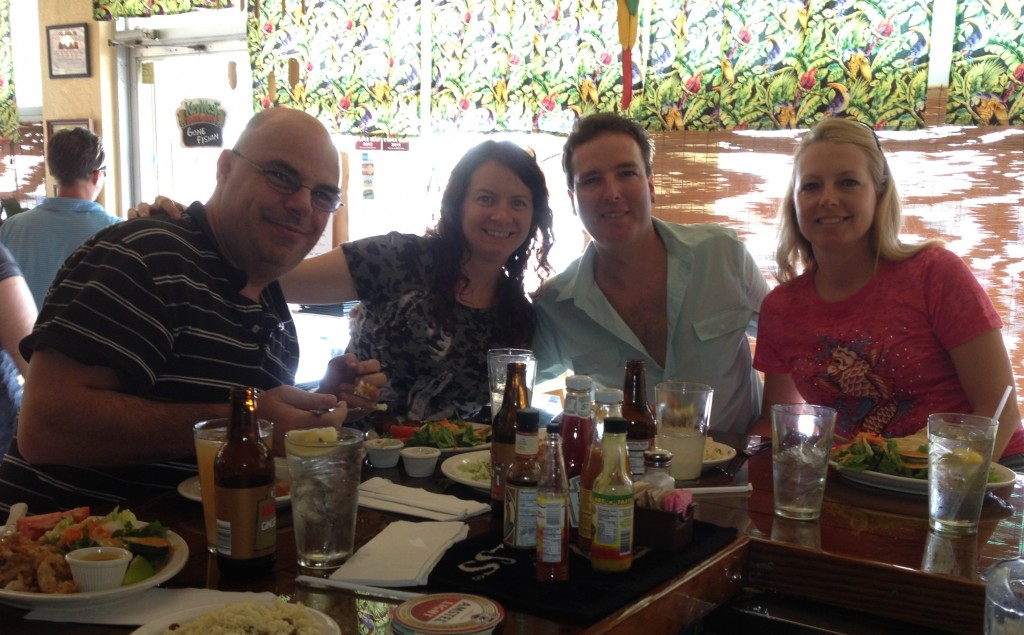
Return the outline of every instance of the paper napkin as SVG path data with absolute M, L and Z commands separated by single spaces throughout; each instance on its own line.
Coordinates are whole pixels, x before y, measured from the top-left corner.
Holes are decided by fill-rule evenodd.
M 468 536 L 468 527 L 465 523 L 453 521 L 441 522 L 421 522 L 397 521 L 392 523 L 361 548 L 324 582 L 329 585 L 332 580 L 358 584 L 387 587 L 418 586 L 426 584 L 429 574 L 448 548 Z
M 460 499 L 454 496 L 428 492 L 422 489 L 399 485 L 380 477 L 374 477 L 362 483 L 359 487 L 359 505 L 369 508 L 415 516 L 432 520 L 444 521 L 451 520 L 462 520 L 491 511 L 487 503 Z
M 230 592 L 190 588 L 180 589 L 152 588 L 144 592 L 114 603 L 88 608 L 57 608 L 35 609 L 25 615 L 25 619 L 47 621 L 115 625 L 144 625 L 163 616 L 202 606 L 218 607 L 229 603 L 246 602 L 272 602 L 276 597 L 274 593 Z

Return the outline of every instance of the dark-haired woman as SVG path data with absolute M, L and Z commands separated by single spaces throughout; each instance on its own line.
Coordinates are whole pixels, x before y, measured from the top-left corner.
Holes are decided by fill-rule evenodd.
M 544 175 L 532 155 L 511 142 L 486 141 L 470 149 L 454 167 L 442 198 L 440 221 L 424 237 L 396 232 L 346 243 L 326 254 L 307 259 L 281 280 L 289 303 L 322 304 L 359 300 L 360 305 L 353 315 L 352 336 L 348 350 L 360 358 L 377 358 L 387 370 L 389 385 L 382 390 L 380 401 L 388 403 L 390 415 L 413 420 L 431 420 L 443 417 L 472 417 L 489 403 L 486 351 L 494 347 L 530 347 L 535 319 L 522 283 L 532 255 L 536 272 L 543 278 L 550 272 L 547 256 L 553 243 L 552 217 Z

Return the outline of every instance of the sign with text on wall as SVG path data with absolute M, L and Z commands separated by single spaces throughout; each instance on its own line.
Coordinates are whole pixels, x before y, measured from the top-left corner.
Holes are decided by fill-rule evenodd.
M 219 100 L 203 98 L 182 100 L 181 105 L 176 112 L 177 123 L 182 132 L 182 146 L 187 147 L 223 147 L 223 129 L 226 117 L 226 113 Z

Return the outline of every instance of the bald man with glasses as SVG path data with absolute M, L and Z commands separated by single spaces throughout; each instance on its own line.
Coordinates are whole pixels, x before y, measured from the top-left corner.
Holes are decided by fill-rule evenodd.
M 172 488 L 195 472 L 191 425 L 198 421 L 228 415 L 228 390 L 237 384 L 260 388 L 260 415 L 275 422 L 274 448 L 284 448 L 283 434 L 290 429 L 344 422 L 348 404 L 368 408 L 374 404 L 352 393 L 357 375 L 377 387 L 386 383 L 376 360 L 334 362 L 331 383 L 337 394 L 308 393 L 293 386 L 299 352 L 296 331 L 277 279 L 297 265 L 316 243 L 333 211 L 339 206 L 340 158 L 327 130 L 314 118 L 297 110 L 271 109 L 255 115 L 232 150 L 223 150 L 217 162 L 217 186 L 206 204 L 192 203 L 177 220 L 161 216 L 132 220 L 100 232 L 71 257 L 57 278 L 32 333 L 20 346 L 29 363 L 18 434 L 0 469 L 0 509 L 23 499 L 33 514 L 87 504 L 104 509 Z

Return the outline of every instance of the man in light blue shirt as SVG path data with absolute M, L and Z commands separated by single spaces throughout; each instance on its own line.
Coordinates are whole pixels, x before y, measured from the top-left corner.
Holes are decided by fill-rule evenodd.
M 95 201 L 103 187 L 106 173 L 105 154 L 101 138 L 81 127 L 59 131 L 52 135 L 47 144 L 47 164 L 57 183 L 57 197 L 46 198 L 37 208 L 11 216 L 0 227 L 0 240 L 9 250 L 21 269 L 38 308 L 42 306 L 46 294 L 62 264 L 73 251 L 99 230 L 120 221 L 118 217 L 110 215 Z
M 653 146 L 646 131 L 636 123 L 612 113 L 600 113 L 578 121 L 566 142 L 562 160 L 572 205 L 591 238 L 582 256 L 541 287 L 533 302 L 539 320 L 533 346 L 538 359 L 538 382 L 555 377 L 566 370 L 589 375 L 602 386 L 622 387 L 627 358 L 645 361 L 648 398 L 653 404 L 655 384 L 668 379 L 705 383 L 714 387 L 711 421 L 712 429 L 745 433 L 760 413 L 761 382 L 753 367 L 748 335 L 755 336 L 759 306 L 769 289 L 761 271 L 734 231 L 714 224 L 684 225 L 666 223 L 651 216 L 655 196 L 652 162 Z

